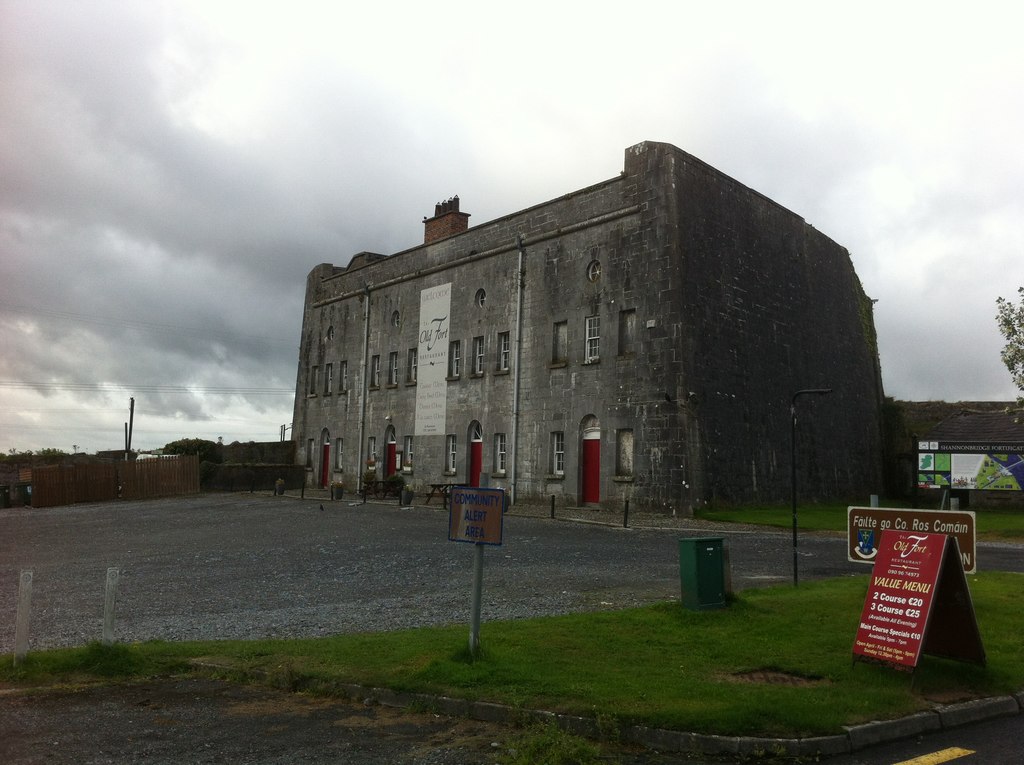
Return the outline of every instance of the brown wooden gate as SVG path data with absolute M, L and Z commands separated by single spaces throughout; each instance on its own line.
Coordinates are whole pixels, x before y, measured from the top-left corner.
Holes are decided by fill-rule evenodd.
M 121 498 L 126 499 L 143 499 L 199 493 L 199 461 L 196 455 L 182 455 L 119 464 L 122 484 Z

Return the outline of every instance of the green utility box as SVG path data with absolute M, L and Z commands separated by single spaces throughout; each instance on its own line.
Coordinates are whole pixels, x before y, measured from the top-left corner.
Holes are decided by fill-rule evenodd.
M 683 606 L 692 610 L 702 610 L 726 607 L 726 587 L 724 542 L 722 538 L 703 537 L 679 539 L 680 577 L 682 601 Z

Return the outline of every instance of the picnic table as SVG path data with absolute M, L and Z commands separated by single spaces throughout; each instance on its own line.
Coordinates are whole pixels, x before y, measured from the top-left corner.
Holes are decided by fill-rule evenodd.
M 398 497 L 401 491 L 401 485 L 385 480 L 375 480 L 377 481 L 366 482 L 364 485 L 367 495 L 372 496 L 377 499 L 382 499 L 390 497 Z
M 455 483 L 431 483 L 430 486 L 431 487 L 430 491 L 427 495 L 426 504 L 429 504 L 435 495 L 439 493 L 441 497 L 444 506 L 447 507 L 450 494 L 452 487 L 456 485 Z

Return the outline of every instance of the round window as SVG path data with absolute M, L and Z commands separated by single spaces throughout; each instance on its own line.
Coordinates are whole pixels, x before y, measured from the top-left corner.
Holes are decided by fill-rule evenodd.
M 587 267 L 587 277 L 590 282 L 595 282 L 601 277 L 601 263 L 597 260 L 592 260 Z
M 400 314 L 396 309 L 391 316 L 391 324 L 396 327 L 400 326 Z
M 485 289 L 481 288 L 476 291 L 475 298 L 475 303 L 477 306 L 482 308 L 484 306 L 486 298 L 486 294 Z

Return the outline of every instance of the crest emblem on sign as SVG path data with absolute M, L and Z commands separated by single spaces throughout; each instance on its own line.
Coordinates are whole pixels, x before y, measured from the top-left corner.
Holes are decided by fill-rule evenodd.
M 857 544 L 855 552 L 860 557 L 865 560 L 871 560 L 877 555 L 877 548 L 875 544 L 875 534 L 873 530 L 869 529 L 860 529 L 857 533 Z

